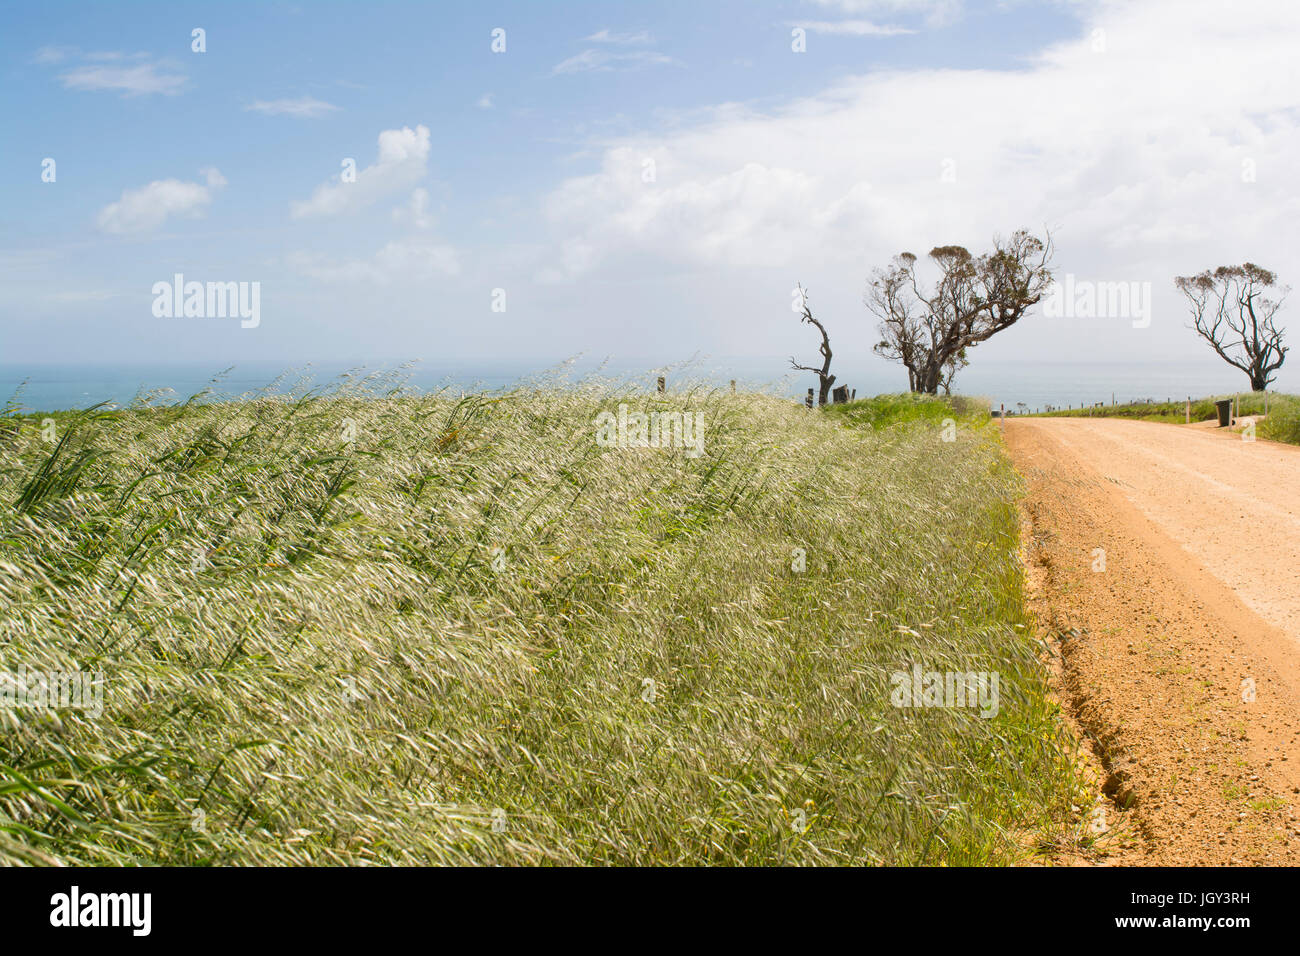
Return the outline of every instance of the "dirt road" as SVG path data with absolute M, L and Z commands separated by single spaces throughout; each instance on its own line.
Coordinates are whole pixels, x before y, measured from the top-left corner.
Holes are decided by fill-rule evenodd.
M 1300 449 L 1199 428 L 1109 419 L 1072 418 L 1007 421 L 1006 442 L 1029 487 L 1023 505 L 1031 593 L 1046 637 L 1059 654 L 1062 702 L 1102 763 L 1108 805 L 1097 846 L 1104 862 L 1161 864 L 1300 863 L 1300 511 Z

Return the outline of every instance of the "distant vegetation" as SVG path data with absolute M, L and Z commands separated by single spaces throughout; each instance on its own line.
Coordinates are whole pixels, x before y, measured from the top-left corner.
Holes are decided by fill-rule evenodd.
M 1079 787 L 1022 603 L 1015 474 L 980 407 L 889 395 L 819 413 L 778 398 L 693 389 L 652 396 L 590 384 L 487 395 L 372 398 L 360 387 L 313 395 L 57 416 L 57 442 L 43 441 L 40 420 L 9 416 L 0 456 L 0 669 L 103 672 L 104 714 L 0 708 L 0 862 L 87 864 L 524 863 L 968 864 L 1017 862 L 1036 847 L 1083 839 L 1090 797 Z M 598 448 L 594 418 L 623 404 L 635 411 L 686 410 L 704 417 L 704 454 L 692 458 L 680 448 Z M 998 671 L 999 710 L 891 707 L 891 674 L 917 664 L 934 671 Z
M 1132 403 L 1038 413 L 1040 417 L 1076 417 L 1085 416 L 1116 417 L 1181 424 L 1185 422 L 1186 402 L 1170 402 Z M 1300 444 L 1300 396 L 1270 393 L 1267 398 L 1269 415 L 1258 423 L 1256 433 L 1258 437 L 1284 442 Z M 1241 415 L 1263 415 L 1265 410 L 1265 396 L 1261 393 L 1245 392 L 1238 395 Z M 1217 419 L 1215 397 L 1191 400 L 1191 418 L 1193 422 Z
M 834 417 L 842 417 L 852 424 L 868 427 L 881 428 L 903 423 L 924 423 L 937 426 L 949 419 L 977 427 L 988 424 L 989 406 L 985 400 L 960 396 L 947 396 L 941 397 L 919 393 L 884 394 L 844 404 L 829 406 L 826 412 Z

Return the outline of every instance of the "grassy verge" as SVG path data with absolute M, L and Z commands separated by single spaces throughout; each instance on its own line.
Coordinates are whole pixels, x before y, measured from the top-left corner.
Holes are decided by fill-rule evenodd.
M 986 417 L 881 399 L 822 414 L 770 397 L 691 390 L 650 397 L 589 385 L 463 397 L 365 397 L 360 386 L 321 395 L 57 416 L 55 444 L 42 439 L 39 420 L 11 418 L 0 446 L 0 671 L 102 672 L 103 713 L 0 707 L 0 861 L 67 864 L 596 863 L 657 864 L 985 864 L 1021 860 L 1027 843 L 1056 839 L 1080 793 L 1022 611 L 1014 474 Z M 594 416 L 619 404 L 702 415 L 704 453 L 693 458 L 680 448 L 599 448 Z M 927 671 L 997 672 L 1000 694 L 994 718 L 969 707 L 893 707 L 891 675 L 917 663 Z
M 1075 417 L 1085 416 L 1117 417 L 1182 425 L 1186 420 L 1186 402 L 1167 402 L 1163 403 L 1136 403 L 1040 413 L 1035 417 Z M 1276 441 L 1300 444 L 1300 396 L 1271 392 L 1268 396 L 1268 416 L 1257 425 L 1257 432 L 1260 437 Z M 1231 398 L 1235 396 L 1226 395 L 1192 400 L 1191 405 L 1191 418 L 1193 422 L 1217 419 L 1216 398 Z M 1262 394 L 1243 392 L 1238 395 L 1240 415 L 1263 415 L 1265 411 L 1265 400 Z
M 1300 395 L 1277 396 L 1276 403 L 1271 396 L 1268 416 L 1257 424 L 1257 432 L 1260 437 L 1270 440 L 1300 445 Z
M 1129 405 L 1115 405 L 1040 412 L 1035 418 L 1078 418 L 1082 416 L 1100 416 L 1106 418 L 1137 419 L 1143 421 L 1163 421 L 1168 424 L 1183 424 L 1187 415 L 1187 402 L 1136 402 Z M 1274 441 L 1283 441 L 1293 445 L 1300 445 L 1300 396 L 1281 393 L 1269 393 L 1269 414 L 1257 427 L 1258 436 Z M 1192 399 L 1192 421 L 1206 421 L 1219 418 L 1214 403 L 1217 398 L 1232 398 L 1232 395 L 1217 395 L 1217 397 Z M 1248 392 L 1238 394 L 1241 415 L 1264 415 L 1264 395 Z
M 854 425 L 871 428 L 888 427 L 897 424 L 914 424 L 919 423 L 940 426 L 950 418 L 954 423 L 959 419 L 966 425 L 981 425 L 988 421 L 989 405 L 982 400 L 959 396 L 933 396 L 914 393 L 881 394 L 841 405 L 827 406 L 824 412 Z

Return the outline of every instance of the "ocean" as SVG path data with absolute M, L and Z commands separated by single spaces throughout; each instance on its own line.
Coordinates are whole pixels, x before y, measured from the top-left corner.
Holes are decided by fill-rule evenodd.
M 814 375 L 790 372 L 785 358 L 706 358 L 688 363 L 612 362 L 601 365 L 592 361 L 419 363 L 399 371 L 399 363 L 281 363 L 258 361 L 237 363 L 228 373 L 223 363 L 0 364 L 0 402 L 15 396 L 23 411 L 51 411 L 87 407 L 104 401 L 123 406 L 152 391 L 154 402 L 182 401 L 210 387 L 218 398 L 254 394 L 281 380 L 271 391 L 285 392 L 306 375 L 318 386 L 338 381 L 343 377 L 388 372 L 418 391 L 498 390 L 541 377 L 575 380 L 593 374 L 652 387 L 656 377 L 664 373 L 670 381 L 701 380 L 723 386 L 735 378 L 743 388 L 760 388 L 797 399 L 817 383 Z M 1199 362 L 976 362 L 958 374 L 953 392 L 986 398 L 1013 411 L 1022 403 L 1029 410 L 1099 403 L 1194 398 L 1249 390 L 1245 375 L 1210 356 Z M 832 371 L 860 397 L 906 390 L 906 375 L 902 367 L 837 361 Z M 1280 376 L 1273 389 L 1300 393 L 1299 371 Z

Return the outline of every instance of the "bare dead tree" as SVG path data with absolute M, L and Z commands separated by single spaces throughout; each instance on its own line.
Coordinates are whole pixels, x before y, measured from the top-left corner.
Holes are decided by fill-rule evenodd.
M 1267 290 L 1275 287 L 1277 279 L 1275 274 L 1248 261 L 1240 266 L 1220 266 L 1212 272 L 1208 270 L 1194 276 L 1175 278 L 1175 285 L 1188 299 L 1191 306 L 1195 331 L 1210 344 L 1222 359 L 1248 374 L 1253 392 L 1266 389 L 1283 363 L 1289 348 L 1283 344 L 1284 329 L 1277 327 L 1274 319 L 1290 289 L 1279 286 L 1277 299 L 1267 297 Z
M 967 365 L 967 350 L 1016 322 L 1048 292 L 1052 279 L 1049 265 L 1053 250 L 1050 233 L 1042 241 L 1025 230 L 1018 230 L 1006 242 L 995 236 L 993 250 L 977 258 L 961 245 L 932 248 L 929 257 L 940 269 L 940 276 L 929 296 L 922 293 L 915 271 L 917 256 L 906 252 L 895 257 L 890 267 L 875 271 L 864 301 L 869 311 L 880 319 L 881 341 L 872 348 L 877 354 L 902 363 L 908 370 L 910 391 L 934 394 L 941 388 L 948 392 L 956 372 Z
M 807 292 L 799 284 L 798 289 L 802 306 L 801 322 L 805 322 L 814 326 L 821 332 L 822 341 L 819 350 L 823 358 L 822 368 L 799 365 L 792 356 L 790 360 L 792 368 L 796 370 L 812 372 L 818 375 L 820 385 L 818 403 L 821 407 L 827 404 L 832 386 L 837 378 L 830 373 L 832 353 L 827 332 L 823 324 L 812 315 L 808 302 Z

